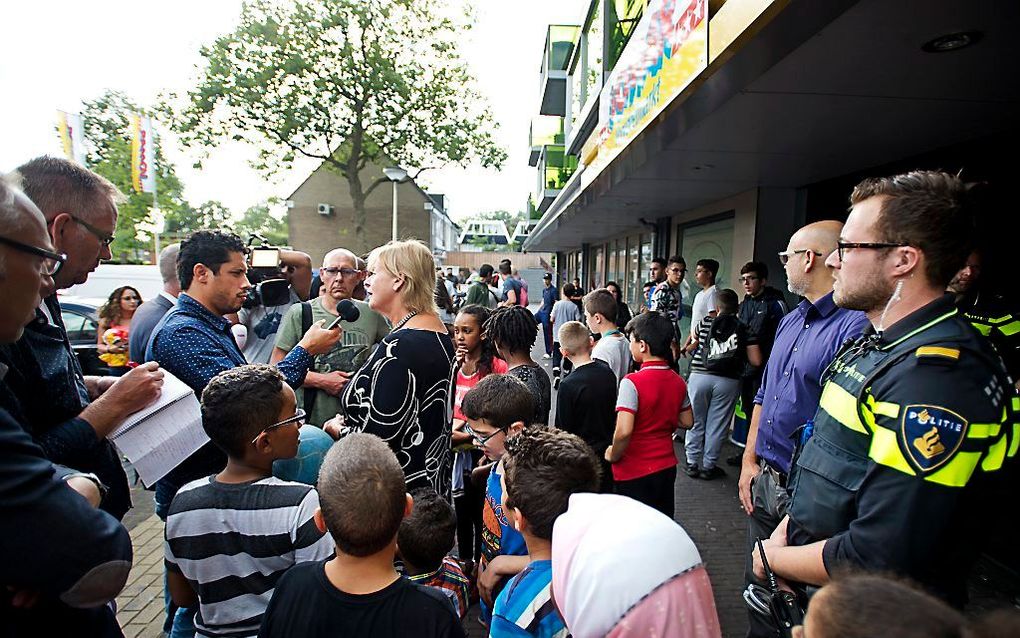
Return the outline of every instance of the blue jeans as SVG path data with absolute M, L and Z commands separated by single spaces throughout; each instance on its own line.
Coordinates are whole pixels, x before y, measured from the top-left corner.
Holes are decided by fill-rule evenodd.
M 545 353 L 551 355 L 552 353 L 554 339 L 553 339 L 551 318 L 549 312 L 543 309 L 538 312 L 535 316 L 542 328 L 545 348 Z
M 171 638 L 193 638 L 196 631 L 194 623 L 196 608 L 182 608 L 173 603 L 167 583 L 166 568 L 164 564 L 164 599 L 166 614 L 162 630 Z M 177 486 L 162 480 L 157 482 L 155 489 L 155 512 L 159 518 L 165 522 L 172 499 L 177 490 Z

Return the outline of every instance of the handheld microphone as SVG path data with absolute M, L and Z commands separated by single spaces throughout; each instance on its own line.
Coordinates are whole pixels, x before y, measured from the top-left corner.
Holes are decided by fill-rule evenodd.
M 360 311 L 354 303 L 347 299 L 342 299 L 337 305 L 337 309 L 338 317 L 327 327 L 328 331 L 339 327 L 341 321 L 352 322 L 357 321 L 360 317 Z

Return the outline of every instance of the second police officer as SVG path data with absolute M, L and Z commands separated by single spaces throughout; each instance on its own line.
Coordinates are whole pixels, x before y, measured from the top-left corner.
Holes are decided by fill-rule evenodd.
M 835 570 L 846 567 L 892 572 L 909 578 L 958 607 L 966 602 L 966 576 L 977 557 L 984 526 L 1003 511 L 988 504 L 989 483 L 997 479 L 1006 459 L 1015 455 L 1020 438 L 1011 409 L 1018 403 L 1003 365 L 989 344 L 961 317 L 944 290 L 971 250 L 973 220 L 965 205 L 966 187 L 958 178 L 941 172 L 918 171 L 859 183 L 851 198 L 852 208 L 837 248 L 827 261 L 834 269 L 834 299 L 838 306 L 865 311 L 872 325 L 859 340 L 847 345 L 828 368 L 812 432 L 794 464 L 788 515 L 765 545 L 770 567 L 784 580 L 809 585 L 824 585 Z M 762 576 L 762 562 L 754 555 L 755 572 Z

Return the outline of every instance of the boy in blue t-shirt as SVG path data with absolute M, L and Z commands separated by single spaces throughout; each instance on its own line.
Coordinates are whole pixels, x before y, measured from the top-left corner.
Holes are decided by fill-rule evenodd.
M 503 462 L 505 470 L 501 478 L 503 488 L 503 510 L 525 539 L 531 562 L 506 585 L 495 601 L 490 630 L 490 638 L 528 637 L 541 638 L 566 637 L 569 633 L 551 598 L 551 541 L 554 523 L 558 516 L 567 511 L 570 494 L 598 491 L 600 466 L 590 446 L 577 436 L 555 428 L 537 427 L 527 430 L 507 442 Z
M 528 565 L 527 547 L 523 537 L 512 525 L 505 515 L 501 480 L 506 442 L 516 436 L 530 424 L 535 414 L 535 397 L 524 382 L 509 374 L 492 374 L 482 379 L 463 398 L 461 408 L 467 422 L 465 429 L 488 460 L 494 461 L 488 473 L 483 511 L 482 548 L 477 581 L 480 598 L 481 622 L 488 627 L 490 621 L 492 603 L 509 577 L 517 574 Z

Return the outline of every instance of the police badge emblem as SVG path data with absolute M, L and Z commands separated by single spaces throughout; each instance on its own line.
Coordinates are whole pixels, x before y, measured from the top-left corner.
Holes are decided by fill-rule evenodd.
M 927 474 L 939 468 L 951 459 L 962 443 L 966 435 L 968 423 L 961 415 L 942 407 L 930 405 L 907 405 L 903 411 L 901 419 L 901 444 L 912 464 L 920 473 Z

